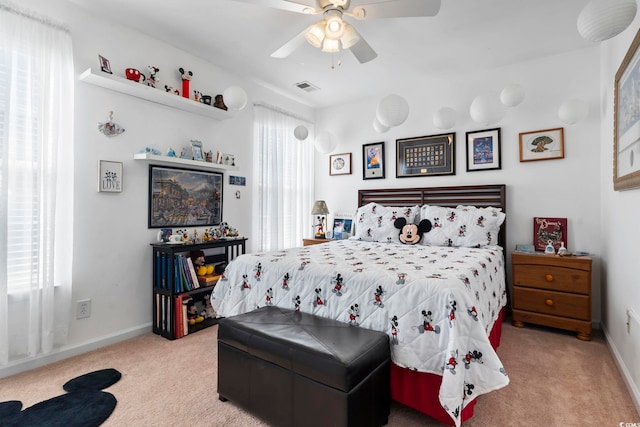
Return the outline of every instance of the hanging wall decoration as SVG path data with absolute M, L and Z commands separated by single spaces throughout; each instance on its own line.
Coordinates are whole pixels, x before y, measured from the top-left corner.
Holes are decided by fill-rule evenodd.
M 100 160 L 99 163 L 99 170 L 98 174 L 99 178 L 99 192 L 122 192 L 123 176 L 123 163 L 119 162 Z
M 112 137 L 117 136 L 125 131 L 125 129 L 113 121 L 113 111 L 108 111 L 107 121 L 102 123 L 98 122 L 98 128 L 101 133 L 108 137 Z

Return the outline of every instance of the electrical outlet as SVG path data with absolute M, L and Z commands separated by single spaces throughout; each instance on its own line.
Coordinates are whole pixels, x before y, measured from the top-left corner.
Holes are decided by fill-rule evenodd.
M 77 301 L 76 312 L 76 319 L 89 318 L 91 314 L 91 301 L 90 299 L 86 299 L 84 300 L 79 300 Z

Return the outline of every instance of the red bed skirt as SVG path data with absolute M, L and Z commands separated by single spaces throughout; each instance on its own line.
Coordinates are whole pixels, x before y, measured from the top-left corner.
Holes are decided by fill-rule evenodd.
M 449 425 L 455 425 L 448 413 L 440 406 L 438 394 L 441 383 L 441 376 L 432 374 L 413 371 L 406 368 L 399 367 L 392 363 L 391 366 L 391 396 L 393 400 L 417 410 L 439 421 Z M 499 314 L 490 334 L 489 339 L 494 349 L 498 348 L 501 335 L 503 318 L 505 313 L 505 308 Z M 476 398 L 463 409 L 461 416 L 461 421 L 464 422 L 472 417 Z

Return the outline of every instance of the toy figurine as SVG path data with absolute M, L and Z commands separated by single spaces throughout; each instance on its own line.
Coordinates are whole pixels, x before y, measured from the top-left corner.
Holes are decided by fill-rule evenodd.
M 100 132 L 109 137 L 113 137 L 122 133 L 126 130 L 120 126 L 113 121 L 113 111 L 108 111 L 107 121 L 103 123 L 98 123 L 98 128 Z
M 561 245 L 557 252 L 559 256 L 563 256 L 567 254 L 567 250 L 564 245 L 564 244 L 563 240 L 560 244 Z
M 223 97 L 223 95 L 219 94 L 215 96 L 215 98 L 214 107 L 222 109 L 226 111 L 228 109 L 224 102 Z
M 190 71 L 185 71 L 181 66 L 178 71 L 179 71 L 182 81 L 182 96 L 186 98 L 190 98 L 190 81 L 194 74 Z
M 147 80 L 147 85 L 154 88 L 157 86 L 155 86 L 159 81 L 159 79 L 157 79 L 157 73 L 159 72 L 159 68 L 158 68 L 154 66 L 148 66 L 149 74 L 150 72 L 149 77 Z
M 177 156 L 174 150 L 170 147 L 167 153 L 167 156 L 170 157 L 177 157 Z

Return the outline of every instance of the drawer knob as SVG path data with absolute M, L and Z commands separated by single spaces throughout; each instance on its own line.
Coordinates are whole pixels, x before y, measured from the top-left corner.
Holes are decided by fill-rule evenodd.
M 550 307 L 553 306 L 554 303 L 552 299 L 546 299 L 545 302 L 546 305 Z
M 545 280 L 548 282 L 552 282 L 554 279 L 553 275 L 549 274 L 545 275 Z

